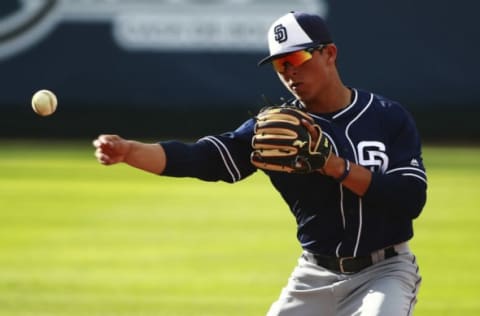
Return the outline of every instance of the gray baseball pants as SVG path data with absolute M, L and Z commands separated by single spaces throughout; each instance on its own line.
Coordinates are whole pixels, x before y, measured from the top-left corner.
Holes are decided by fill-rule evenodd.
M 278 300 L 272 304 L 267 316 L 407 316 L 412 315 L 421 279 L 415 257 L 410 251 L 406 242 L 394 247 L 400 255 L 377 262 L 373 265 L 353 274 L 336 273 L 326 269 L 308 260 L 310 253 L 306 252 L 299 258 L 297 266 L 290 277 L 287 285 L 282 291 Z

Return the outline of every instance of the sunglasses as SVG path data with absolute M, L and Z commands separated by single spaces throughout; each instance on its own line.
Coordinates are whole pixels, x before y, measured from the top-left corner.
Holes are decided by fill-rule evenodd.
M 312 53 L 316 50 L 321 50 L 327 45 L 321 45 L 316 47 L 298 51 L 293 52 L 279 58 L 275 58 L 272 62 L 273 67 L 276 71 L 281 73 L 285 71 L 285 64 L 287 63 L 295 67 L 297 67 L 301 65 L 312 58 Z

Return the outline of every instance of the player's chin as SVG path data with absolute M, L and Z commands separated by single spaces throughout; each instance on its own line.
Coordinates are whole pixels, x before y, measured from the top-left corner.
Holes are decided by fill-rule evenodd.
M 294 96 L 304 104 L 306 105 L 308 104 L 310 100 L 312 100 L 311 96 L 305 92 L 304 93 L 292 92 Z
M 290 90 L 293 95 L 297 98 L 302 101 L 306 101 L 309 99 L 309 95 L 310 95 L 309 91 L 304 85 L 300 85 L 291 89 Z

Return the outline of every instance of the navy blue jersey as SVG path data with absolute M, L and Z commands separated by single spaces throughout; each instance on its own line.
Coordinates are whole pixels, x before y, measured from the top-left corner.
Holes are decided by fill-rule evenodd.
M 421 154 L 421 143 L 413 120 L 407 111 L 398 103 L 365 91 L 354 89 L 354 98 L 351 104 L 337 113 L 325 114 L 309 113 L 321 127 L 333 146 L 333 150 L 337 155 L 370 169 L 373 173 L 371 185 L 363 197 L 359 197 L 332 179 L 319 173 L 298 174 L 270 171 L 264 171 L 288 205 L 297 222 L 297 237 L 302 247 L 310 252 L 344 257 L 366 255 L 377 249 L 409 240 L 413 235 L 412 220 L 418 216 L 426 201 L 427 180 Z M 187 144 L 176 141 L 162 142 L 167 156 L 167 164 L 163 175 L 181 177 L 193 177 L 209 181 L 224 181 L 232 183 L 248 177 L 257 170 L 250 162 L 251 142 L 255 121 L 251 118 L 234 131 L 215 136 L 204 137 L 195 143 Z M 298 101 L 292 101 L 292 106 L 303 107 Z

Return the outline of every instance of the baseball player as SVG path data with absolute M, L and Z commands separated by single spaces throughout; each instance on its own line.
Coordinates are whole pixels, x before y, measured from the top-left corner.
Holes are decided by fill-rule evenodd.
M 427 179 L 421 156 L 421 144 L 413 119 L 399 103 L 376 94 L 344 85 L 336 67 L 337 49 L 323 20 L 320 16 L 299 12 L 290 12 L 276 20 L 268 30 L 269 56 L 259 62 L 263 65 L 271 63 L 280 80 L 293 95 L 292 99 L 284 104 L 265 108 L 256 116 L 232 131 L 220 135 L 204 137 L 193 143 L 186 143 L 173 140 L 150 144 L 124 139 L 116 135 L 101 135 L 93 142 L 99 162 L 106 165 L 122 162 L 149 172 L 176 177 L 193 177 L 209 181 L 238 182 L 260 169 L 266 173 L 289 207 L 297 223 L 297 237 L 302 249 L 296 266 L 276 302 L 272 304 L 267 315 L 327 316 L 331 315 L 406 316 L 412 314 L 421 280 L 415 257 L 409 248 L 408 242 L 413 236 L 412 222 L 421 212 L 426 201 Z

